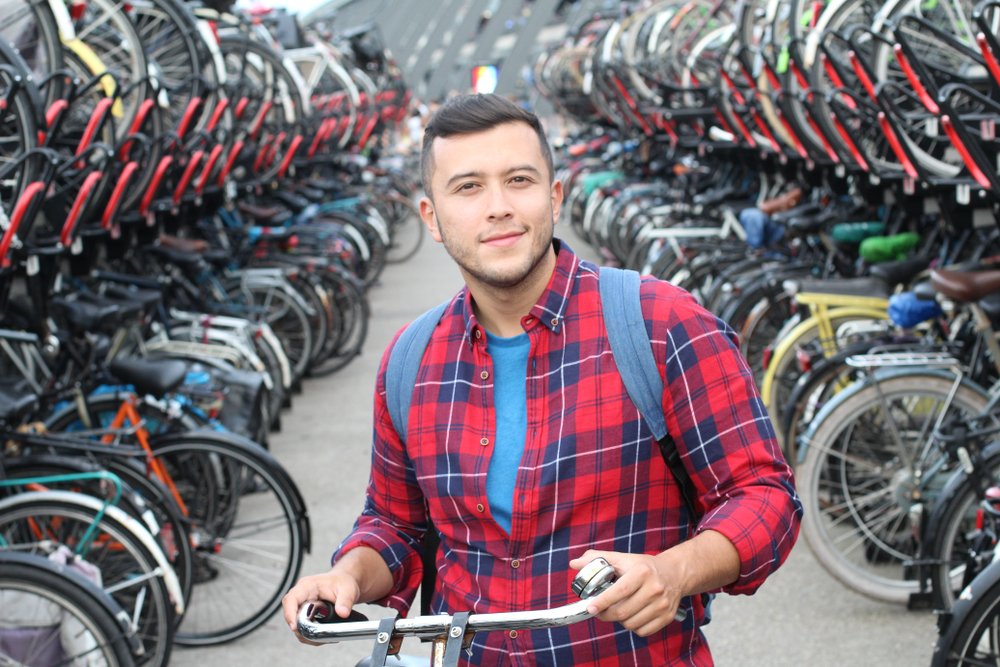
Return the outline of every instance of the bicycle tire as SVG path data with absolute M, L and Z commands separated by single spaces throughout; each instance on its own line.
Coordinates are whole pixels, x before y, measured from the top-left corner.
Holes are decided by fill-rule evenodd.
M 930 497 L 930 488 L 915 486 L 914 478 L 926 484 L 934 476 L 948 474 L 945 466 L 908 473 L 897 459 L 907 454 L 914 458 L 923 450 L 944 399 L 950 394 L 954 377 L 944 373 L 922 371 L 899 371 L 876 374 L 872 381 L 857 384 L 841 393 L 823 409 L 805 440 L 806 455 L 796 474 L 797 487 L 804 509 L 802 532 L 821 566 L 848 587 L 874 599 L 902 604 L 920 587 L 905 565 L 917 553 L 908 523 L 910 506 L 905 506 L 907 490 L 913 488 Z M 987 405 L 987 394 L 970 382 L 958 385 L 948 415 L 976 415 Z M 898 417 L 906 428 L 896 425 L 897 432 L 908 435 L 907 452 L 896 451 L 886 443 L 885 416 L 879 396 L 886 399 L 894 423 Z
M 390 264 L 402 263 L 412 258 L 419 251 L 423 244 L 426 229 L 416 205 L 407 197 L 393 192 L 379 196 L 375 203 L 383 211 L 390 226 L 390 236 L 391 240 L 386 255 L 386 262 Z
M 246 284 L 239 284 L 227 290 L 230 299 L 244 301 L 254 314 L 248 313 L 248 318 L 258 323 L 262 321 L 268 324 L 280 340 L 283 351 L 288 358 L 292 370 L 291 384 L 295 384 L 301 379 L 308 368 L 312 357 L 314 345 L 314 332 L 309 316 L 296 299 L 283 291 L 280 286 L 256 284 L 252 283 Z
M 117 475 L 128 488 L 128 492 L 123 492 L 121 508 L 147 528 L 160 547 L 177 576 L 184 599 L 189 600 L 192 588 L 192 553 L 190 539 L 180 509 L 169 493 L 157 480 L 146 477 L 146 470 L 131 460 L 109 457 L 98 464 L 87 459 L 64 455 L 29 455 L 6 460 L 5 465 L 8 478 L 88 472 L 104 469 Z M 131 493 L 138 493 L 142 506 L 128 501 Z
M 166 466 L 188 509 L 187 518 L 197 546 L 195 554 L 196 570 L 201 567 L 201 578 L 196 577 L 195 591 L 177 633 L 176 643 L 187 646 L 218 645 L 246 635 L 267 621 L 280 606 L 281 598 L 298 577 L 304 553 L 310 549 L 309 520 L 299 492 L 278 461 L 249 441 L 203 431 L 156 439 L 151 443 L 157 460 Z
M 825 344 L 837 345 L 838 341 L 821 341 L 820 336 L 820 320 L 809 317 L 789 332 L 787 338 L 778 341 L 765 373 L 761 388 L 761 395 L 769 414 L 777 415 L 782 407 L 787 403 L 791 391 L 801 373 L 798 371 L 795 350 L 817 342 Z M 873 321 L 882 322 L 887 321 L 887 312 L 870 309 L 856 309 L 849 307 L 831 309 L 826 318 L 835 334 L 840 327 L 851 322 Z
M 45 553 L 56 544 L 75 545 L 86 536 L 92 525 L 99 527 L 86 551 L 86 560 L 100 569 L 103 586 L 131 617 L 143 648 L 141 664 L 167 665 L 172 649 L 176 619 L 175 607 L 183 612 L 184 602 L 172 596 L 172 589 L 179 593 L 179 583 L 162 552 L 142 525 L 114 506 L 103 507 L 101 502 L 81 494 L 59 491 L 23 493 L 0 500 L 0 541 L 28 553 Z M 38 535 L 43 528 L 46 538 L 40 541 Z
M 935 610 L 949 610 L 955 603 L 960 592 L 972 577 L 966 571 L 967 562 L 970 557 L 982 562 L 992 559 L 992 549 L 983 553 L 971 553 L 974 547 L 969 541 L 968 536 L 976 533 L 975 526 L 976 509 L 982 498 L 965 473 L 961 472 L 953 476 L 942 493 L 939 502 L 935 503 L 927 528 L 931 541 L 928 551 L 930 557 L 929 576 L 931 583 L 933 606 Z M 1000 448 L 996 444 L 983 453 L 981 466 L 994 481 L 1000 478 Z
M 23 618 L 31 612 L 40 613 L 43 607 L 50 609 L 53 604 L 59 609 L 65 624 L 69 618 L 69 627 L 75 630 L 74 643 L 84 653 L 72 653 L 65 656 L 69 665 L 81 660 L 95 667 L 131 667 L 135 664 L 127 638 L 128 616 L 118 604 L 102 590 L 75 572 L 39 556 L 0 551 L 0 599 L 7 597 L 5 593 L 15 596 Z M 13 611 L 13 605 L 2 604 L 0 627 L 9 624 L 7 614 Z M 17 657 L 5 656 L 25 665 L 36 664 L 29 653 Z M 37 646 L 38 651 L 49 651 L 49 646 Z
M 320 363 L 311 367 L 309 373 L 309 377 L 325 377 L 343 368 L 358 356 L 367 338 L 370 313 L 370 306 L 363 289 L 356 278 L 351 277 L 346 273 L 331 272 L 326 275 L 334 289 L 334 301 L 337 311 L 339 325 L 332 352 Z
M 944 629 L 935 645 L 931 660 L 931 667 L 970 667 L 994 664 L 1000 659 L 1000 576 L 1000 562 L 995 562 L 974 579 L 959 601 L 955 605 Z M 985 642 L 985 648 L 989 653 L 983 652 L 983 636 L 987 631 L 990 635 Z

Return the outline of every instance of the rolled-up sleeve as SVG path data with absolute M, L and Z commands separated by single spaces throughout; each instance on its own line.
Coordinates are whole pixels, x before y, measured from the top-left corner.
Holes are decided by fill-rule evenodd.
M 392 608 L 405 615 L 411 606 L 421 581 L 423 570 L 421 552 L 422 538 L 428 526 L 424 498 L 417 481 L 413 466 L 393 426 L 386 404 L 385 372 L 391 344 L 383 356 L 376 382 L 372 455 L 370 476 L 367 488 L 364 507 L 353 528 L 334 553 L 332 559 L 334 563 L 350 551 L 361 546 L 372 548 L 381 555 L 393 576 L 393 588 L 386 597 L 372 603 Z
M 667 323 L 662 331 L 653 323 L 650 333 L 655 355 L 664 365 L 665 388 L 663 406 L 669 432 L 673 438 L 694 489 L 700 520 L 695 531 L 715 530 L 731 540 L 739 555 L 741 566 L 739 578 L 723 590 L 735 594 L 751 594 L 785 561 L 797 538 L 803 508 L 794 487 L 793 472 L 784 458 L 747 363 L 739 352 L 736 335 L 729 326 L 694 302 L 690 296 L 668 285 L 655 288 L 644 282 L 643 302 L 648 322 Z

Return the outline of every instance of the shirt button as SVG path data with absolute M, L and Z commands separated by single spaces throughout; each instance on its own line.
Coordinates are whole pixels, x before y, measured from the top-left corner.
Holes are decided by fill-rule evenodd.
M 485 437 L 483 438 L 482 438 L 480 442 L 481 446 L 488 446 L 489 444 L 489 439 Z
M 475 337 L 476 339 L 480 339 L 481 337 L 481 331 L 478 329 L 476 329 L 475 333 Z
M 510 564 L 513 569 L 517 569 L 520 565 L 520 561 L 516 559 L 513 559 Z
M 477 511 L 481 513 L 485 511 L 485 508 L 483 504 L 481 503 L 479 504 L 477 504 Z
M 534 321 L 534 318 L 532 317 L 527 317 L 525 320 L 525 324 L 527 325 L 531 325 Z
M 489 378 L 489 372 L 485 370 L 484 369 L 481 373 L 481 379 L 485 380 Z
M 512 639 L 516 639 L 519 633 L 515 630 L 511 630 L 509 633 L 509 637 Z
M 559 322 L 559 318 L 553 318 L 551 321 L 551 325 L 554 327 L 558 326 Z

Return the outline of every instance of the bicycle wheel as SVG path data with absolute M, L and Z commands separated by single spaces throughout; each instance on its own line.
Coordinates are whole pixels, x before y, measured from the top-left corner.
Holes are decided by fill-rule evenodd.
M 151 84 L 144 46 L 136 29 L 126 12 L 124 4 L 111 0 L 88 0 L 83 11 L 75 21 L 76 38 L 86 44 L 91 50 L 84 59 L 92 69 L 94 76 L 109 72 L 115 77 L 115 84 L 102 84 L 109 96 L 113 95 L 117 98 L 112 111 L 114 117 L 119 141 L 128 134 L 141 104 L 151 95 Z M 83 59 L 83 53 L 71 42 L 67 47 Z M 97 61 L 91 62 L 89 57 L 96 57 Z
M 98 667 L 131 667 L 134 663 L 128 638 L 128 617 L 116 602 L 81 575 L 38 556 L 0 551 L 0 637 L 11 641 L 1 641 L 0 663 L 16 665 L 65 664 Z
M 177 613 L 183 612 L 180 586 L 164 555 L 143 526 L 115 506 L 103 507 L 102 502 L 80 494 L 61 491 L 48 491 L 14 495 L 0 501 L 0 542 L 18 551 L 47 555 L 62 545 L 100 570 L 102 586 L 128 614 L 143 650 L 140 659 L 142 664 L 165 665 L 170 657 Z
M 386 255 L 386 262 L 391 264 L 404 262 L 413 257 L 419 250 L 422 245 L 425 234 L 425 227 L 416 205 L 407 197 L 394 193 L 389 193 L 378 198 L 376 204 L 389 224 L 390 230 L 390 242 Z
M 931 663 L 931 667 L 977 667 L 1000 664 L 1000 563 L 993 563 L 971 583 L 966 595 L 956 605 L 944 631 L 936 643 Z
M 240 302 L 249 308 L 248 318 L 258 322 L 266 322 L 278 337 L 291 366 L 293 385 L 301 378 L 308 368 L 313 352 L 313 329 L 309 316 L 297 300 L 278 285 L 248 283 L 229 289 L 229 298 Z
M 344 367 L 361 353 L 361 349 L 367 337 L 369 314 L 369 304 L 362 287 L 357 279 L 337 272 L 328 272 L 325 277 L 332 289 L 337 313 L 337 323 L 336 336 L 333 336 L 333 350 L 321 363 L 313 366 L 308 373 L 312 377 L 324 377 Z
M 195 589 L 175 640 L 182 645 L 214 645 L 242 637 L 261 625 L 280 607 L 281 598 L 298 577 L 303 556 L 310 546 L 308 519 L 299 492 L 278 462 L 254 444 L 231 436 L 197 432 L 155 440 L 152 444 L 157 460 L 164 465 L 183 500 L 195 548 Z
M 983 410 L 988 400 L 984 392 L 968 382 L 953 387 L 954 377 L 942 372 L 898 372 L 876 374 L 873 379 L 841 392 L 818 417 L 813 429 L 803 440 L 807 453 L 797 472 L 797 486 L 804 510 L 802 532 L 823 567 L 848 587 L 874 599 L 902 604 L 920 587 L 906 563 L 917 555 L 909 516 L 916 502 L 932 502 L 950 468 L 942 451 L 931 445 L 931 436 L 939 419 L 955 419 L 962 423 Z
M 974 537 L 981 532 L 976 530 L 976 517 L 978 505 L 982 498 L 966 474 L 960 474 L 952 479 L 942 494 L 940 502 L 936 504 L 927 531 L 931 540 L 928 552 L 930 556 L 930 577 L 935 610 L 948 610 L 953 606 L 961 591 L 993 558 L 994 545 L 977 544 Z M 981 465 L 985 475 L 995 481 L 1000 478 L 1000 450 L 994 445 L 991 452 L 985 454 Z
M 180 509 L 167 490 L 155 480 L 147 477 L 144 467 L 131 460 L 110 458 L 98 464 L 75 456 L 59 455 L 34 455 L 9 458 L 4 462 L 7 478 L 21 478 L 34 476 L 71 474 L 105 469 L 117 475 L 128 488 L 128 493 L 123 493 L 120 506 L 147 529 L 157 542 L 177 576 L 185 601 L 190 597 L 192 582 L 192 554 L 189 536 Z M 57 485 L 57 488 L 86 492 L 102 499 L 100 480 L 85 482 L 86 487 L 81 489 L 75 481 Z M 138 494 L 138 498 L 126 503 L 134 494 Z
M 801 373 L 797 365 L 797 351 L 815 345 L 821 345 L 825 349 L 840 349 L 854 340 L 840 340 L 836 334 L 845 324 L 865 322 L 885 322 L 887 317 L 885 313 L 879 314 L 875 311 L 865 312 L 861 311 L 851 312 L 845 309 L 830 311 L 829 327 L 835 334 L 834 340 L 825 340 L 822 336 L 819 322 L 811 318 L 803 322 L 788 334 L 788 341 L 779 341 L 775 348 L 775 353 L 769 361 L 761 388 L 761 394 L 769 413 L 777 417 L 782 407 L 787 404 L 791 393 Z
M 16 49 L 30 68 L 34 83 L 38 85 L 45 77 L 63 67 L 62 46 L 55 17 L 48 3 L 32 2 L 25 0 L 6 0 L 3 4 L 0 13 L 0 37 Z M 46 83 L 44 99 L 44 109 L 63 94 L 64 90 L 63 82 L 57 78 Z
M 131 3 L 130 15 L 147 53 L 151 70 L 161 87 L 161 93 L 170 103 L 163 108 L 165 127 L 172 132 L 177 130 L 184 114 L 193 98 L 206 96 L 206 79 L 200 74 L 207 68 L 210 57 L 206 49 L 199 41 L 199 33 L 194 17 L 182 4 L 166 0 L 137 0 Z M 194 122 L 192 129 L 199 129 L 205 122 L 204 110 Z
M 11 47 L 0 40 L 0 65 L 11 68 L 0 75 L 0 98 L 3 102 L 0 109 L 0 173 L 4 174 L 0 182 L 0 203 L 7 218 L 11 216 L 18 198 L 26 185 L 34 180 L 39 172 L 39 160 L 23 159 L 26 153 L 37 147 L 38 139 L 37 129 L 39 109 L 38 91 L 32 84 L 14 80 L 13 72 L 23 73 L 24 78 L 29 76 L 26 64 Z M 25 231 L 21 231 L 20 236 L 26 236 Z

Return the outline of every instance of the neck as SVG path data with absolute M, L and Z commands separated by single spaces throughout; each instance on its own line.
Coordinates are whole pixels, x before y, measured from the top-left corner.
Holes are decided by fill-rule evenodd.
M 528 314 L 548 285 L 555 267 L 555 251 L 551 250 L 528 276 L 515 287 L 498 287 L 471 280 L 466 275 L 466 280 L 472 300 L 472 309 L 482 326 L 491 334 L 502 337 L 512 337 L 524 332 L 520 319 Z

